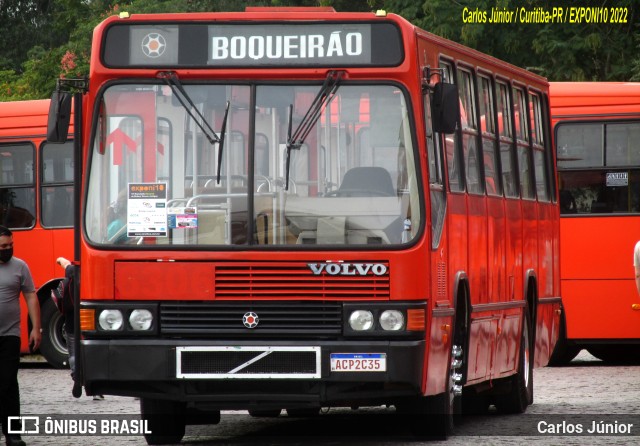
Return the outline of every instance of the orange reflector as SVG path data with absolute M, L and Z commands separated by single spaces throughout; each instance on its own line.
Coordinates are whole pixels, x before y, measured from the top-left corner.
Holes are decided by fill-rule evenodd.
M 95 309 L 80 309 L 80 326 L 81 330 L 86 331 L 95 331 Z
M 422 309 L 407 309 L 407 331 L 421 331 L 425 330 L 426 326 L 425 311 Z

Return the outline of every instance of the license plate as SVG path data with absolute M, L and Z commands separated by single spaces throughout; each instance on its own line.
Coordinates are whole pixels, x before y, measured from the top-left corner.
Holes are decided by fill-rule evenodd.
M 386 353 L 339 353 L 330 355 L 332 372 L 386 372 Z

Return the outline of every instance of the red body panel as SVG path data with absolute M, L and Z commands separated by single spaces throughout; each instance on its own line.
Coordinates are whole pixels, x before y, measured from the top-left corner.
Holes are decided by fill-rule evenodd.
M 613 213 L 606 215 L 563 215 L 560 220 L 561 268 L 564 314 L 566 322 L 566 335 L 569 340 L 587 342 L 591 340 L 623 342 L 640 339 L 640 312 L 632 310 L 632 305 L 638 302 L 638 295 L 634 280 L 633 249 L 640 236 L 640 216 L 621 213 Z M 611 123 L 633 123 L 640 120 L 640 84 L 615 82 L 607 83 L 578 82 L 574 83 L 557 83 L 550 83 L 550 93 L 553 125 L 557 132 L 558 125 L 574 123 L 602 124 Z M 599 174 L 593 169 L 581 173 L 592 178 Z M 638 166 L 629 166 L 628 170 L 637 169 Z
M 47 119 L 50 100 L 38 100 L 36 101 L 27 101 L 0 103 L 0 152 L 3 146 L 31 144 L 35 154 L 34 167 L 36 198 L 36 215 L 35 224 L 32 228 L 24 229 L 12 228 L 15 248 L 14 252 L 15 256 L 26 261 L 32 274 L 37 290 L 48 281 L 63 276 L 63 272 L 60 267 L 56 265 L 55 259 L 60 256 L 73 258 L 73 230 L 69 228 L 44 228 L 41 224 L 40 194 L 41 172 L 36 166 L 40 166 L 41 146 L 46 140 Z M 21 297 L 21 353 L 28 353 L 28 329 L 29 325 L 27 308 L 25 301 Z

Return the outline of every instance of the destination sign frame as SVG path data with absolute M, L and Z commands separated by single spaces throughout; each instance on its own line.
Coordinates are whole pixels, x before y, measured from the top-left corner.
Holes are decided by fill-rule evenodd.
M 165 22 L 138 22 L 115 23 L 106 30 L 101 53 L 101 62 L 108 68 L 203 68 L 275 68 L 322 67 L 391 67 L 400 65 L 404 59 L 401 31 L 397 25 L 390 21 L 370 22 L 216 22 L 205 23 Z

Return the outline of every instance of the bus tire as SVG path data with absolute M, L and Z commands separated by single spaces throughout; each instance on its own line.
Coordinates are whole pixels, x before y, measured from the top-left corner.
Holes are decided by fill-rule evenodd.
M 141 398 L 140 405 L 141 418 L 147 422 L 147 427 L 151 433 L 143 435 L 148 445 L 159 445 L 180 443 L 185 433 L 186 421 L 185 415 L 186 405 L 183 403 L 173 401 Z
M 397 410 L 401 421 L 412 434 L 421 440 L 427 440 L 431 441 L 446 440 L 449 430 L 449 424 L 448 420 L 451 416 L 451 410 L 448 404 L 448 394 L 445 392 L 434 396 L 418 397 L 410 401 L 406 401 L 396 404 Z
M 522 335 L 520 341 L 520 352 L 518 364 L 518 372 L 507 380 L 509 380 L 510 388 L 508 393 L 496 396 L 495 405 L 500 412 L 513 414 L 525 412 L 528 405 L 532 403 L 533 397 L 533 358 L 531 334 L 531 321 L 530 314 L 527 307 L 525 307 Z
M 56 368 L 60 369 L 69 367 L 68 352 L 66 342 L 66 336 L 64 330 L 64 318 L 60 313 L 54 302 L 50 299 L 46 299 L 41 306 L 42 338 L 40 348 L 40 352 L 50 365 Z
M 490 401 L 486 394 L 478 393 L 472 388 L 463 388 L 462 401 L 462 414 L 467 415 L 486 415 L 489 411 Z
M 462 413 L 462 397 L 463 393 L 456 389 L 462 386 L 460 381 L 461 373 L 464 369 L 464 363 L 465 355 L 463 351 L 465 327 L 459 324 L 452 344 L 447 373 L 447 388 L 445 392 L 433 396 L 419 397 L 407 402 L 397 405 L 398 411 L 402 416 L 404 421 L 408 422 L 410 431 L 419 438 L 427 440 L 446 440 L 447 436 L 454 432 L 456 417 Z

